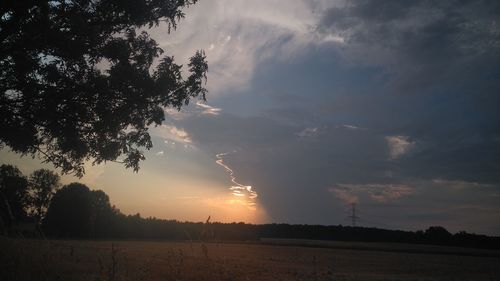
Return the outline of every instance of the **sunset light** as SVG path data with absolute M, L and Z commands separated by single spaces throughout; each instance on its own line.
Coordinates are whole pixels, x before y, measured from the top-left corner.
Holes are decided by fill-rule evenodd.
M 64 281 L 273 280 L 402 280 L 500 280 L 500 0 L 0 0 L 0 281 Z

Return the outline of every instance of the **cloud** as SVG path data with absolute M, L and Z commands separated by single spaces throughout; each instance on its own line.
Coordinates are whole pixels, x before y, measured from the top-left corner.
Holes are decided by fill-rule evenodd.
M 328 190 L 333 193 L 334 193 L 334 195 L 347 204 L 357 204 L 359 201 L 359 197 L 353 194 L 349 190 L 337 188 L 332 188 Z
M 461 180 L 453 180 L 439 179 L 435 179 L 431 181 L 434 186 L 441 188 L 448 188 L 460 190 L 465 189 L 472 189 L 489 188 L 494 189 L 495 185 L 482 183 L 465 181 Z
M 174 121 L 182 120 L 183 119 L 190 115 L 190 114 L 186 107 L 185 107 L 180 110 L 178 110 L 174 108 L 165 108 L 164 111 L 164 115 L 167 117 L 165 118 L 171 119 Z
M 342 201 L 348 204 L 359 203 L 360 197 L 364 195 L 368 195 L 370 200 L 375 201 L 379 203 L 387 203 L 393 201 L 402 197 L 407 196 L 413 193 L 413 189 L 409 186 L 404 184 L 370 184 L 337 184 L 333 187 L 328 190 L 333 193 Z
M 224 0 L 220 1 L 200 2 L 186 10 L 186 18 L 181 21 L 177 30 L 167 36 L 164 27 L 152 31 L 152 35 L 168 53 L 172 53 L 181 60 L 186 61 L 197 49 L 205 49 L 210 68 L 208 74 L 210 96 L 220 96 L 245 87 L 252 78 L 256 66 L 270 56 L 278 56 L 284 59 L 292 57 L 306 46 L 318 40 L 331 41 L 340 41 L 337 37 L 329 35 L 325 36 L 312 32 L 318 20 L 314 9 L 322 9 L 327 3 L 331 6 L 331 1 L 316 1 L 290 0 L 285 3 L 278 0 L 258 0 L 254 1 L 234 0 Z
M 232 195 L 236 197 L 236 198 L 232 200 L 236 200 L 242 204 L 246 205 L 250 209 L 255 210 L 256 202 L 256 198 L 258 197 L 258 193 L 249 185 L 244 185 L 238 182 L 235 175 L 233 170 L 224 161 L 224 157 L 229 153 L 220 153 L 215 155 L 217 159 L 215 162 L 219 165 L 224 168 L 224 169 L 228 174 L 231 181 L 233 185 L 229 189 Z
M 411 141 L 408 136 L 387 136 L 385 138 L 387 142 L 389 149 L 389 159 L 393 160 L 398 158 L 407 153 L 415 146 L 415 142 Z
M 192 141 L 189 135 L 184 129 L 178 128 L 174 126 L 171 125 L 166 127 L 170 130 L 170 133 L 175 137 L 173 138 L 181 142 L 188 143 L 192 143 Z
M 316 127 L 312 128 L 306 128 L 295 134 L 301 138 L 311 138 L 317 136 L 319 133 L 319 128 Z
M 179 110 L 172 108 L 164 108 L 164 112 L 167 122 L 167 123 L 174 124 L 184 119 L 194 116 L 214 116 L 218 115 L 222 113 L 222 108 L 209 105 L 205 102 L 200 100 L 195 103 L 191 104 L 185 106 Z
M 157 152 L 156 153 L 155 155 L 159 156 L 163 156 L 164 155 L 164 151 L 162 150 Z
M 220 108 L 213 107 L 201 102 L 197 102 L 196 105 L 197 107 L 201 109 L 201 114 L 206 115 L 219 115 L 222 109 Z
M 412 188 L 408 186 L 404 185 L 367 185 L 367 188 L 372 188 L 375 190 L 371 191 L 371 197 L 376 201 L 382 203 L 394 200 L 404 196 L 410 195 L 412 192 Z
M 428 180 L 422 179 L 413 179 L 411 183 L 412 191 L 411 196 L 400 197 L 397 202 L 397 208 L 401 214 L 393 214 L 393 220 L 408 221 L 412 221 L 414 228 L 422 228 L 432 225 L 442 225 L 453 231 L 457 231 L 464 230 L 483 233 L 497 233 L 499 229 L 494 222 L 499 219 L 498 197 L 495 196 L 500 189 L 500 184 L 486 184 L 468 181 L 435 179 Z M 389 217 L 388 212 L 384 216 Z
M 167 117 L 170 127 L 164 129 L 167 141 L 185 145 L 195 144 L 199 151 L 191 157 L 210 157 L 222 151 L 239 151 L 226 157 L 231 169 L 237 171 L 239 182 L 257 187 L 260 200 L 272 221 L 342 223 L 341 202 L 360 202 L 366 213 L 389 217 L 384 222 L 417 227 L 419 222 L 438 223 L 445 218 L 460 226 L 460 220 L 472 221 L 473 214 L 465 214 L 465 206 L 476 208 L 482 199 L 489 209 L 498 213 L 498 197 L 485 195 L 499 193 L 500 174 L 498 170 L 500 103 L 500 86 L 497 82 L 500 71 L 497 1 L 442 1 L 435 3 L 424 1 L 293 1 L 285 5 L 278 1 L 240 1 L 202 2 L 185 11 L 187 15 L 176 32 L 159 40 L 168 52 L 182 60 L 199 48 L 206 50 L 210 67 L 208 84 L 210 105 L 199 102 Z M 459 208 L 463 219 L 452 212 Z
M 342 128 L 354 130 L 364 130 L 365 128 L 358 127 L 353 125 L 343 124 L 341 125 L 335 126 L 338 128 Z
M 172 124 L 164 124 L 157 127 L 151 128 L 151 134 L 153 137 L 157 137 L 161 139 L 167 146 L 174 149 L 179 145 L 184 148 L 189 149 L 195 149 L 196 147 L 191 136 L 184 128 L 178 127 Z M 163 151 L 159 151 L 156 155 L 163 155 Z
M 357 63 L 366 63 L 388 67 L 394 86 L 401 90 L 410 86 L 412 90 L 416 85 L 425 86 L 434 85 L 448 79 L 459 71 L 464 71 L 462 65 L 471 63 L 481 57 L 497 57 L 496 53 L 500 45 L 500 34 L 498 25 L 500 5 L 498 1 L 461 1 L 447 0 L 436 3 L 425 1 L 385 1 L 380 3 L 376 1 L 354 0 L 343 6 L 338 6 L 328 9 L 324 14 L 318 26 L 318 32 L 344 38 L 345 47 L 340 50 L 348 60 Z

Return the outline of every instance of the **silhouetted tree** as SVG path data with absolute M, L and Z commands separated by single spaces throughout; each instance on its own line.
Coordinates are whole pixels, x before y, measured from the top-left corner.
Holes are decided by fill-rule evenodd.
M 110 203 L 109 197 L 106 193 L 101 190 L 95 190 L 90 193 L 92 209 L 91 216 L 91 236 L 101 238 L 107 237 L 111 237 L 115 223 L 116 217 L 119 211 L 114 208 Z
M 27 179 L 17 167 L 10 165 L 0 165 L 0 213 L 4 224 L 9 225 L 15 220 L 24 219 L 27 215 L 25 210 L 28 203 L 27 189 L 28 185 Z
M 451 242 L 452 234 L 445 229 L 444 227 L 440 226 L 432 226 L 425 230 L 424 234 L 428 243 L 437 244 L 451 244 Z
M 44 218 L 51 199 L 53 195 L 60 186 L 60 179 L 59 175 L 47 169 L 40 169 L 35 171 L 29 176 L 28 197 L 29 197 L 27 210 L 29 215 L 35 219 L 40 223 L 43 218 Z
M 91 221 L 92 207 L 90 191 L 86 185 L 78 183 L 72 183 L 64 186 L 54 194 L 48 209 L 44 223 L 47 233 L 63 237 L 87 238 L 90 237 L 91 229 Z
M 173 107 L 179 109 L 193 97 L 205 99 L 206 89 L 202 86 L 206 78 L 207 65 L 203 51 L 197 51 L 188 63 L 189 76 L 183 78 L 181 74 L 182 66 L 175 63 L 172 57 L 166 56 L 154 62 L 164 52 L 145 30 L 164 22 L 170 31 L 184 15 L 181 9 L 197 2 L 196 0 L 51 0 L 2 0 L 0 6 L 0 146 L 7 145 L 15 152 L 37 156 L 61 169 L 63 173 L 71 172 L 81 177 L 84 172 L 84 161 L 92 159 L 94 163 L 109 161 L 119 161 L 137 171 L 144 157 L 140 149 L 153 147 L 147 127 L 152 124 L 159 125 L 164 119 L 163 107 Z
M 86 185 L 79 183 L 72 183 L 64 186 L 54 194 L 49 206 L 44 223 L 44 227 L 48 234 L 55 236 L 81 238 L 110 237 L 112 233 L 115 216 L 119 212 L 110 205 L 109 198 L 103 191 L 99 190 L 91 191 Z

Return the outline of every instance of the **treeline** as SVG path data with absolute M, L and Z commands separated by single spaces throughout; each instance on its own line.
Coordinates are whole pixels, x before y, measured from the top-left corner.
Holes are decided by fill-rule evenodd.
M 0 206 L 0 212 L 2 220 L 3 233 L 7 235 L 15 235 L 20 233 L 15 231 L 17 225 L 30 220 L 37 224 L 44 234 L 51 238 L 90 239 L 155 239 L 178 240 L 231 241 L 257 241 L 264 238 L 301 239 L 347 241 L 390 242 L 443 245 L 495 249 L 500 249 L 500 237 L 491 237 L 463 232 L 453 234 L 439 226 L 430 227 L 424 231 L 404 231 L 362 227 L 311 225 L 269 224 L 258 225 L 241 223 L 222 223 L 206 221 L 205 223 L 183 222 L 153 218 L 144 218 L 139 215 L 126 215 L 110 204 L 109 196 L 100 190 L 93 190 L 80 183 L 73 183 L 60 187 L 59 178 L 55 173 L 47 170 L 38 170 L 27 178 L 15 167 L 3 164 L 0 168 L 0 193 L 3 202 Z M 22 233 L 28 237 L 31 233 Z

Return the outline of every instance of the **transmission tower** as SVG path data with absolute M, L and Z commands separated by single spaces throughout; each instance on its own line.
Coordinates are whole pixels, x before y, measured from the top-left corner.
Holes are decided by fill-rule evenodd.
M 352 211 L 350 216 L 348 217 L 350 218 L 352 222 L 352 226 L 354 227 L 356 226 L 356 222 L 359 218 L 360 217 L 356 216 L 356 203 L 352 203 L 351 205 L 352 207 Z

